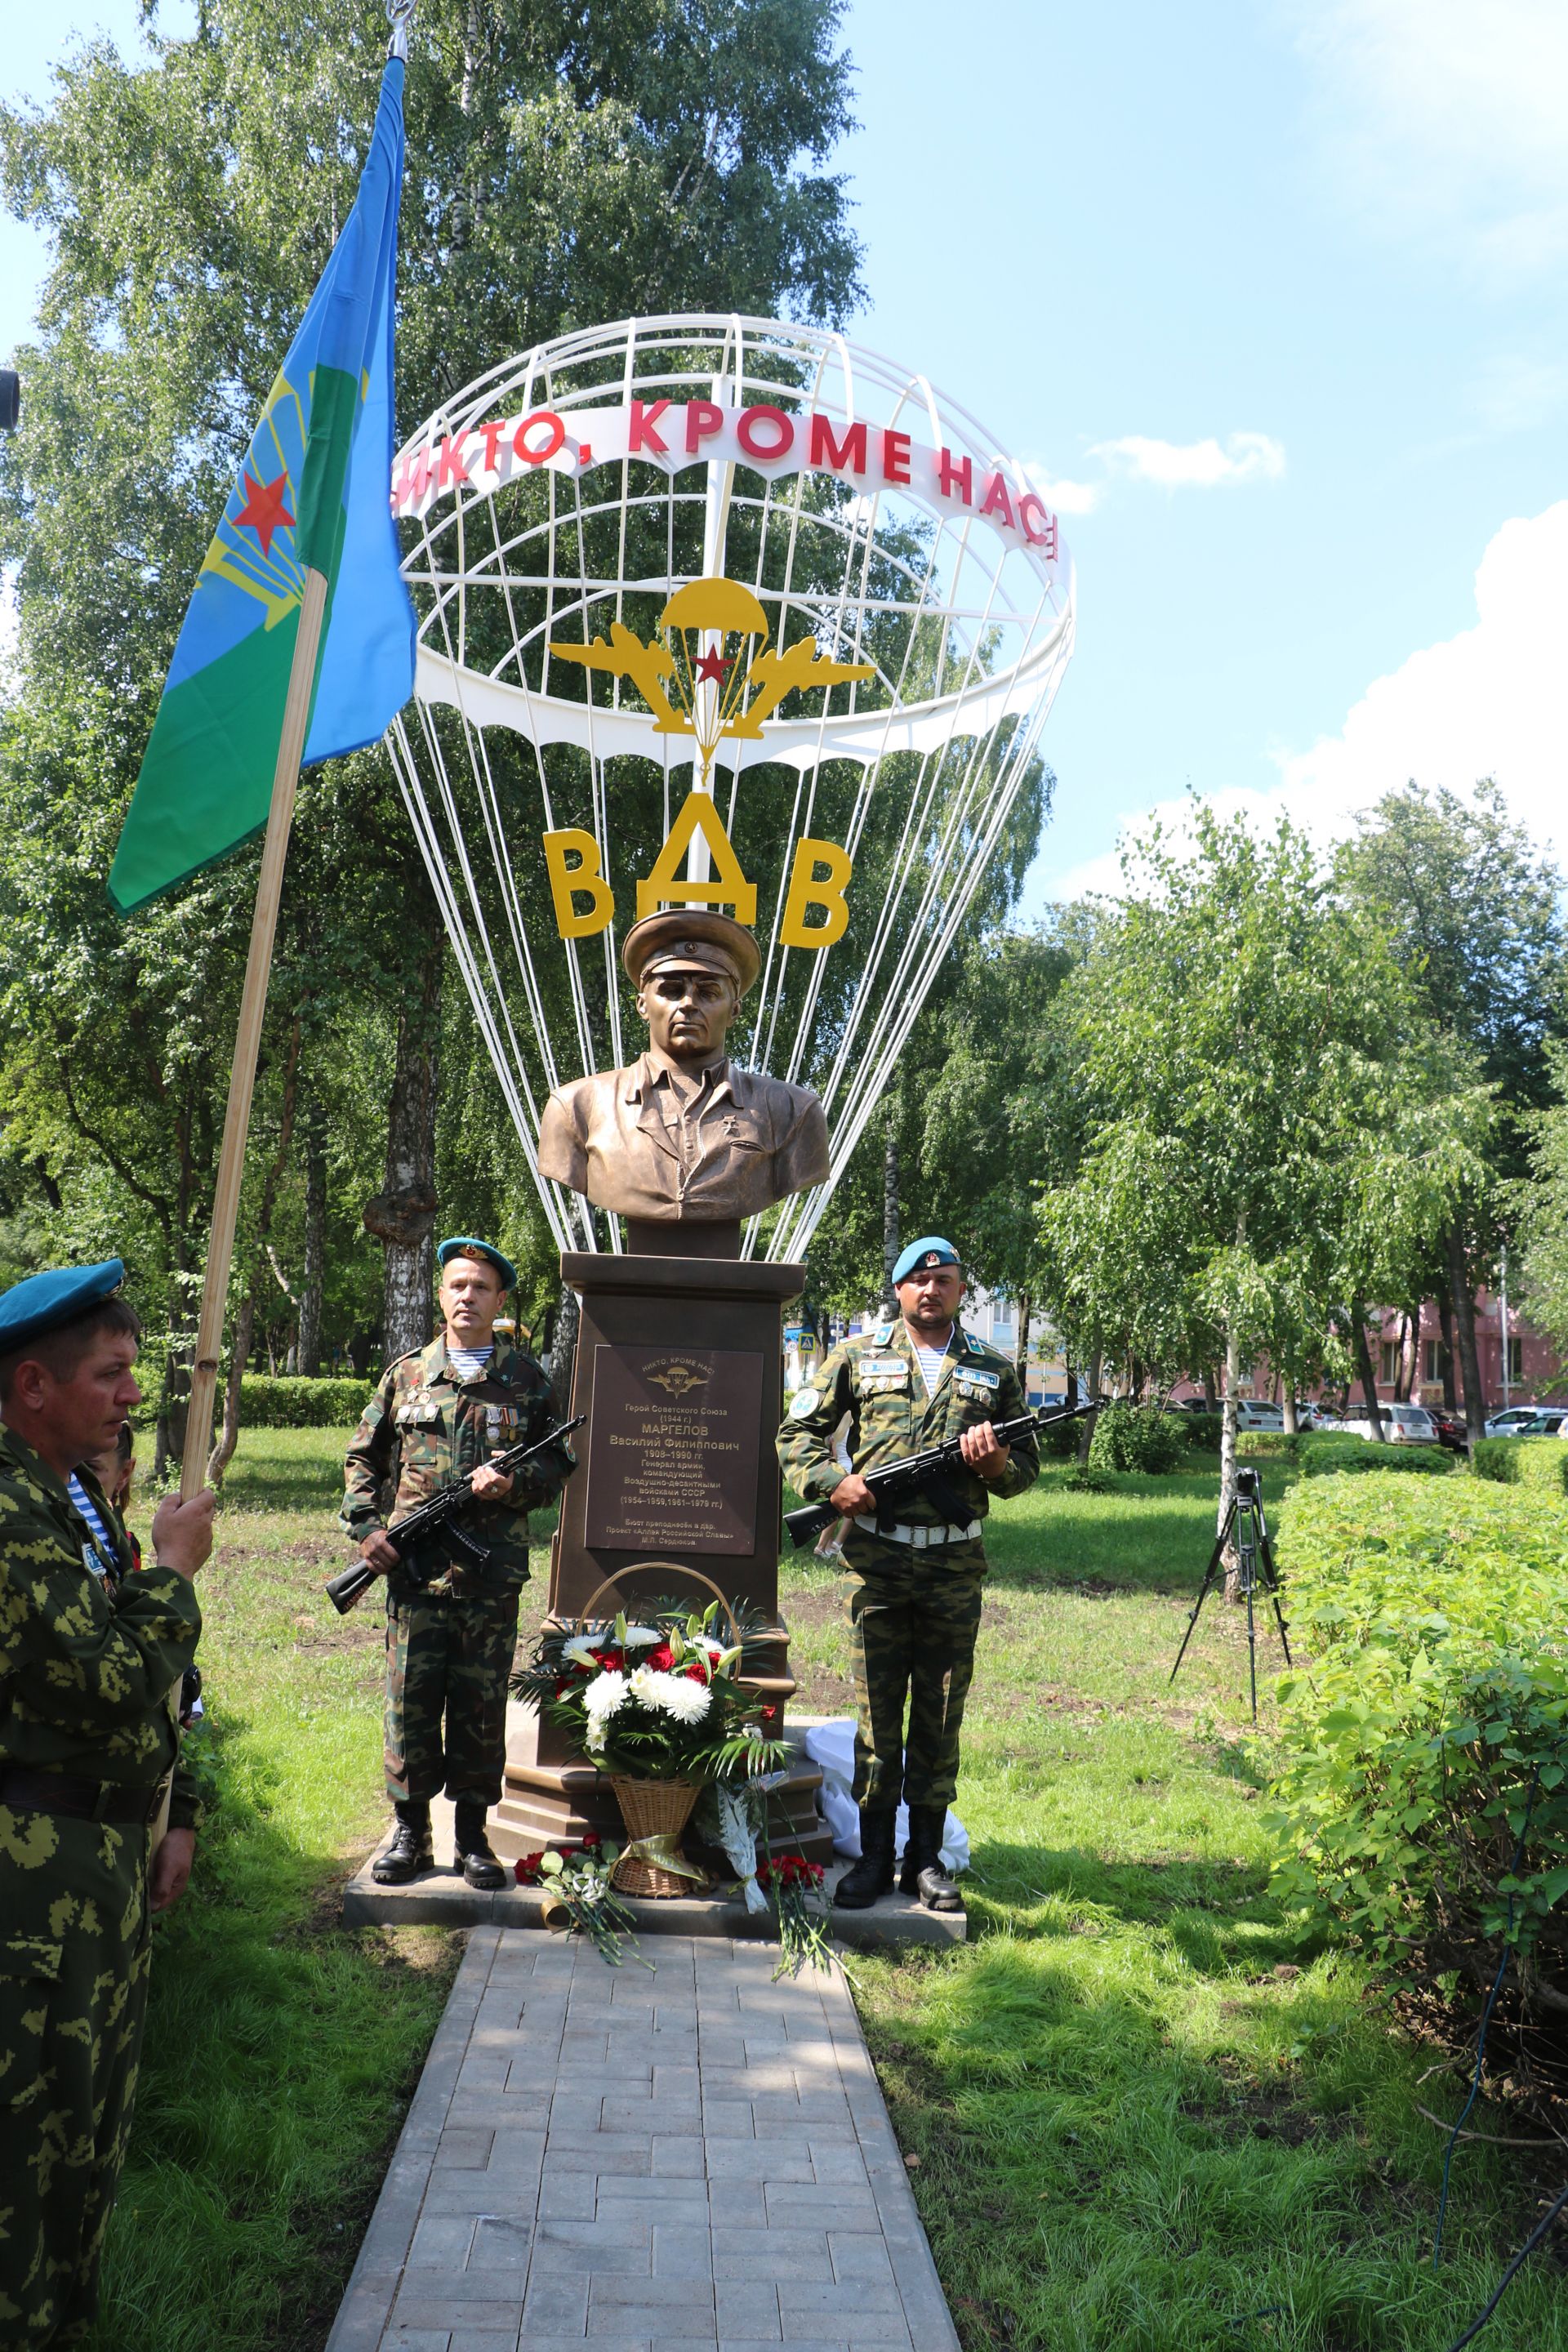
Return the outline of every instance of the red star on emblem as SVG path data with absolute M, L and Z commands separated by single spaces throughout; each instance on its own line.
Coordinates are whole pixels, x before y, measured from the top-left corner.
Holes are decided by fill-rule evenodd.
M 710 651 L 700 656 L 694 668 L 698 680 L 722 685 L 728 669 L 731 665 L 731 658 L 722 656 L 716 651 Z
M 294 526 L 295 519 L 285 504 L 289 488 L 289 479 L 286 469 L 268 484 L 254 480 L 247 471 L 242 474 L 247 499 L 235 518 L 236 526 L 247 525 L 257 531 L 264 557 L 269 557 L 271 539 L 279 529 Z

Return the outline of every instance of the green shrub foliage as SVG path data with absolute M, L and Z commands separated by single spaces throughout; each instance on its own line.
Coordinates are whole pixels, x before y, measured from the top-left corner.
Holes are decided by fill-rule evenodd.
M 241 1379 L 240 1426 L 300 1427 L 351 1427 L 358 1423 L 369 1396 L 372 1385 L 363 1378 L 276 1377 L 247 1374 Z
M 1477 1477 L 1498 1484 L 1543 1487 L 1558 1495 L 1568 1493 L 1568 1443 L 1554 1437 L 1529 1439 L 1493 1438 L 1476 1441 L 1471 1451 L 1471 1466 Z
M 1298 1456 L 1304 1476 L 1404 1474 L 1448 1475 L 1454 1458 L 1440 1447 L 1399 1445 L 1327 1433 L 1313 1433 L 1300 1440 Z
M 1132 1471 L 1164 1475 L 1181 1467 L 1188 1448 L 1175 1417 L 1158 1410 L 1112 1402 L 1097 1415 L 1089 1459 L 1090 1468 L 1097 1473 Z
M 1563 1605 L 1568 1508 L 1550 1497 L 1458 1477 L 1442 1484 L 1362 1476 L 1300 1483 L 1283 1504 L 1279 1539 L 1293 1626 L 1312 1668 L 1283 1678 L 1285 1768 L 1272 1793 L 1281 1881 L 1289 1895 L 1345 1927 L 1387 1976 L 1406 1987 L 1447 1993 L 1455 1979 L 1479 1990 L 1495 1972 L 1501 1937 L 1513 1946 L 1527 2011 L 1537 2016 L 1568 2000 L 1568 1654 Z
M 1222 1418 L 1220 1414 L 1205 1412 L 1170 1416 L 1182 1436 L 1185 1448 L 1189 1451 L 1218 1454 L 1222 1440 Z

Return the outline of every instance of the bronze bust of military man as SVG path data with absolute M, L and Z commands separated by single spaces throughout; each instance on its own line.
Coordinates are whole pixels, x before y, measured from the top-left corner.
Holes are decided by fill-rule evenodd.
M 825 1114 L 816 1093 L 735 1066 L 724 1054 L 725 1038 L 743 995 L 758 978 L 761 959 L 755 940 L 743 926 L 713 910 L 674 908 L 646 917 L 627 931 L 622 961 L 637 991 L 637 1011 L 649 1025 L 648 1047 L 631 1066 L 584 1077 L 552 1093 L 540 1123 L 539 1171 L 628 1221 L 627 1244 L 634 1250 L 734 1255 L 742 1220 L 826 1179 L 829 1165 Z

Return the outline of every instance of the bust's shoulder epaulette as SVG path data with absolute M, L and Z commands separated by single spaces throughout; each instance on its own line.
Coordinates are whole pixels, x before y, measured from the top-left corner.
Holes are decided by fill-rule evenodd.
M 964 1331 L 963 1336 L 965 1355 L 978 1360 L 989 1367 L 1004 1366 L 1015 1370 L 1013 1360 L 1003 1351 L 989 1345 L 973 1333 Z

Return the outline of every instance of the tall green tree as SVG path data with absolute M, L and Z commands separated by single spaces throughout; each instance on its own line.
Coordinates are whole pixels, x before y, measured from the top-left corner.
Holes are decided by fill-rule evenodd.
M 0 190 L 10 211 L 52 240 L 36 341 L 16 354 L 26 383 L 23 428 L 0 448 L 0 562 L 15 568 L 19 612 L 19 686 L 0 726 L 0 1063 L 11 1116 L 0 1145 L 8 1232 L 61 1248 L 130 1234 L 145 1298 L 166 1297 L 176 1320 L 205 1223 L 256 853 L 246 853 L 125 924 L 100 890 L 191 586 L 256 414 L 350 205 L 374 110 L 386 23 L 371 0 L 205 0 L 192 39 L 161 36 L 153 0 L 149 58 L 93 42 L 59 70 L 46 105 L 0 110 Z M 642 311 L 708 307 L 839 320 L 859 294 L 844 184 L 824 167 L 850 115 L 835 0 L 425 0 L 410 55 L 398 350 L 400 418 L 413 420 L 497 359 L 574 326 Z M 247 1200 L 254 1245 L 264 1223 L 294 1232 L 320 1287 L 326 1234 L 342 1247 L 341 1187 L 356 1188 L 386 1258 L 380 1321 L 390 1348 L 423 1336 L 431 1235 L 443 1181 L 474 1197 L 441 1072 L 473 1068 L 450 1048 L 455 1005 L 436 909 L 382 757 L 366 753 L 306 778 L 286 891 Z M 533 1231 L 526 1173 L 513 1151 L 492 1212 Z M 282 1124 L 282 1091 L 296 1029 L 295 1117 L 265 1219 L 260 1200 Z M 315 1152 L 313 1241 L 305 1241 L 304 1160 Z M 363 1279 L 336 1302 L 347 1332 L 362 1316 Z M 260 1281 L 255 1245 L 240 1284 Z
M 1423 1029 L 1381 925 L 1345 894 L 1289 822 L 1262 842 L 1239 820 L 1225 825 L 1200 803 L 1190 854 L 1179 852 L 1154 825 L 1128 857 L 1129 895 L 1058 1001 L 1083 1099 L 1084 1145 L 1078 1172 L 1045 1192 L 1039 1211 L 1056 1320 L 1081 1348 L 1119 1357 L 1134 1381 L 1224 1360 L 1226 1369 L 1221 1514 L 1234 1491 L 1237 1391 L 1243 1365 L 1266 1349 L 1289 1380 L 1321 1353 L 1336 1308 L 1343 1316 L 1350 1205 L 1362 1196 L 1400 1204 L 1425 1173 L 1446 1105 L 1463 1129 L 1446 1082 L 1434 1092 L 1421 1051 Z
M 1494 1277 L 1513 1185 L 1527 1171 L 1532 1119 L 1552 1098 L 1552 1039 L 1564 1029 L 1563 878 L 1552 862 L 1509 816 L 1496 783 L 1484 779 L 1468 798 L 1415 783 L 1384 796 L 1363 819 L 1342 865 L 1348 886 L 1376 916 L 1428 1017 L 1464 1048 L 1495 1094 L 1498 1109 L 1484 1160 L 1461 1192 L 1426 1265 L 1415 1272 L 1416 1289 L 1389 1302 L 1418 1301 L 1429 1282 L 1456 1328 L 1468 1425 L 1472 1438 L 1482 1434 L 1487 1410 L 1476 1339 L 1475 1291 Z

